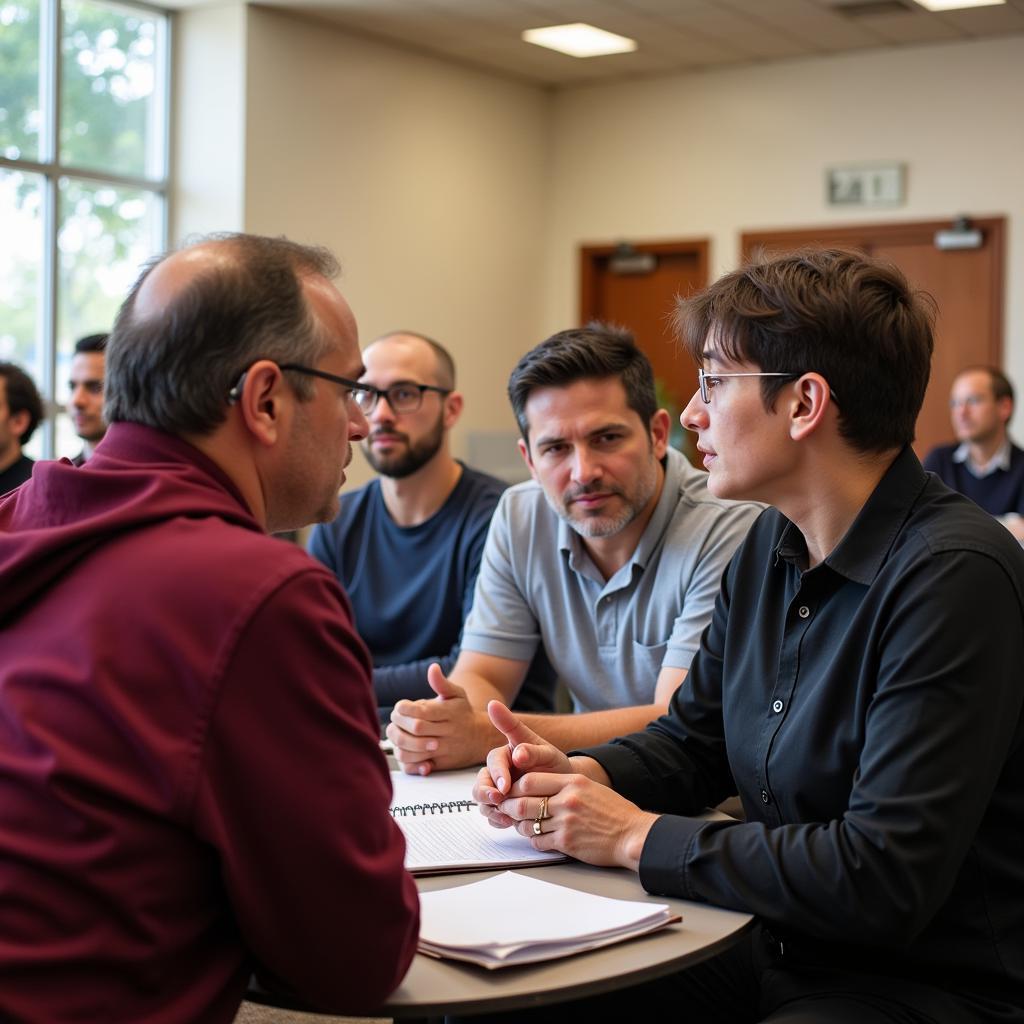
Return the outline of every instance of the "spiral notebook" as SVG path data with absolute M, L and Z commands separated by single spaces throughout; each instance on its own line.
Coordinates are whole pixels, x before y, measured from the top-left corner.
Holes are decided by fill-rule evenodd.
M 422 777 L 392 771 L 393 797 L 391 811 L 406 840 L 405 867 L 414 874 L 434 874 L 526 866 L 563 861 L 567 858 L 561 853 L 536 851 L 529 840 L 512 829 L 495 829 L 479 811 L 470 794 L 478 771 L 443 772 Z

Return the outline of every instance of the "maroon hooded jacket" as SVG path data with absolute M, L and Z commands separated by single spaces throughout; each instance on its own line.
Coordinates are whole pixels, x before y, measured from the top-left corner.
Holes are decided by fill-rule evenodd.
M 390 782 L 379 745 L 368 653 L 354 632 L 347 600 L 330 574 L 298 548 L 264 535 L 232 484 L 216 465 L 187 443 L 144 426 L 114 423 L 94 457 L 81 469 L 66 462 L 38 463 L 33 479 L 0 503 L 0 1021 L 225 1022 L 232 1021 L 252 970 L 310 1002 L 353 1012 L 373 1010 L 401 980 L 415 951 L 419 906 L 413 880 L 403 869 L 404 843 L 389 814 Z

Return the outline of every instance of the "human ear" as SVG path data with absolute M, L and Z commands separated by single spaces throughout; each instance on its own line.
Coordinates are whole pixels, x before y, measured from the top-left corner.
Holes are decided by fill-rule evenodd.
M 828 383 L 820 374 L 811 372 L 802 375 L 791 386 L 792 390 L 789 402 L 790 436 L 795 440 L 800 440 L 812 434 L 821 427 L 825 420 L 829 409 L 837 408 Z
M 265 447 L 271 447 L 279 441 L 281 433 L 284 391 L 286 386 L 283 375 L 277 364 L 269 360 L 260 360 L 251 365 L 242 379 L 234 403 L 238 408 L 244 426 L 258 443 Z

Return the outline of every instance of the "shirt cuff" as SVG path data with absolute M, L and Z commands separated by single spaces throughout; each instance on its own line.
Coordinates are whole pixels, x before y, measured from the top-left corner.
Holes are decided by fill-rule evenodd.
M 648 832 L 641 855 L 639 866 L 639 879 L 645 890 L 652 894 L 704 901 L 702 897 L 690 889 L 686 869 L 694 836 L 709 823 L 698 819 L 671 815 L 661 815 Z

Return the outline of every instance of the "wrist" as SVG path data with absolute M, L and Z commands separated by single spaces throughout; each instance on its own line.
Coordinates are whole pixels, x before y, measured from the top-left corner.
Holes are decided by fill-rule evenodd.
M 619 844 L 619 854 L 618 861 L 620 865 L 634 871 L 638 871 L 643 850 L 648 835 L 654 824 L 658 819 L 658 815 L 647 812 L 638 812 L 625 832 Z

